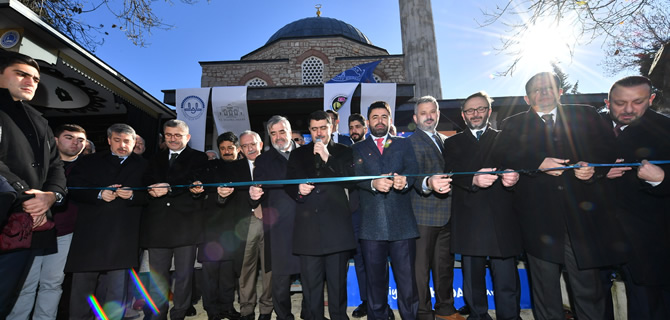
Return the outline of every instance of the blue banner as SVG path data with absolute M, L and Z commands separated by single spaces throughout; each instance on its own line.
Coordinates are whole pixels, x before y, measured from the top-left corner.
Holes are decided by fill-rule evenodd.
M 382 60 L 372 62 L 358 65 L 342 72 L 327 82 L 328 83 L 375 83 L 373 72 L 376 67 Z

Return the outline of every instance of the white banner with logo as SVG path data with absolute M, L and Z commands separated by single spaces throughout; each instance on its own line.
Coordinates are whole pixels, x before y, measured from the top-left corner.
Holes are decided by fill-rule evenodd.
M 210 88 L 193 88 L 189 89 L 176 89 L 176 105 L 177 119 L 185 121 L 188 124 L 191 137 L 189 144 L 191 148 L 204 152 L 205 140 L 205 134 L 208 103 Z
M 392 121 L 395 121 L 396 93 L 396 83 L 361 83 L 361 100 L 360 105 L 361 113 L 367 120 L 367 114 L 369 106 L 374 102 L 379 101 L 385 101 L 390 105 Z
M 216 127 L 216 131 L 220 134 L 229 131 L 233 132 L 237 137 L 242 132 L 246 130 L 250 130 L 250 123 L 247 102 L 247 86 L 231 86 L 229 87 L 212 87 L 212 113 Z
M 355 90 L 359 83 L 324 83 L 324 111 L 331 110 L 338 112 L 338 116 L 340 121 L 339 129 L 339 133 L 349 136 L 348 123 L 348 118 L 351 113 L 351 100 Z

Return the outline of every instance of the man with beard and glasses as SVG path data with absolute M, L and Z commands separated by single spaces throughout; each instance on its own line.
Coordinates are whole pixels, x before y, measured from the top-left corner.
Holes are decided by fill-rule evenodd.
M 296 201 L 286 193 L 281 185 L 264 187 L 259 185 L 250 187 L 250 195 L 252 199 L 261 203 L 265 224 L 270 228 L 265 235 L 265 250 L 271 253 L 271 263 L 272 299 L 276 316 L 280 320 L 293 320 L 294 316 L 291 312 L 291 299 L 290 295 L 291 277 L 300 273 L 300 262 L 298 256 L 293 254 L 293 234 L 296 209 Z M 255 180 L 263 181 L 285 179 L 289 155 L 298 147 L 291 139 L 292 134 L 290 122 L 283 116 L 275 115 L 268 120 L 266 130 L 272 144 L 272 148 L 256 158 L 254 173 Z
M 527 169 L 514 188 L 514 205 L 519 219 L 524 249 L 527 254 L 535 319 L 555 319 L 564 318 L 560 281 L 562 267 L 566 268 L 573 302 L 573 311 L 579 319 L 603 319 L 605 311 L 605 298 L 598 268 L 618 264 L 627 260 L 627 248 L 622 229 L 615 217 L 607 210 L 603 181 L 609 168 L 586 166 L 590 163 L 610 163 L 615 160 L 614 148 L 608 135 L 611 131 L 592 106 L 578 105 L 561 105 L 560 98 L 562 91 L 559 76 L 550 72 L 540 72 L 527 81 L 525 101 L 531 106 L 529 110 L 512 116 L 504 120 L 493 147 L 491 167 L 504 168 Z M 569 164 L 575 164 L 577 168 L 561 169 Z
M 350 139 L 355 143 L 364 140 L 368 132 L 368 130 L 365 119 L 360 113 L 356 113 L 351 115 L 350 115 L 348 120 L 349 126 Z
M 670 118 L 649 109 L 656 95 L 652 93 L 652 84 L 648 78 L 640 76 L 630 76 L 616 81 L 611 88 L 606 102 L 609 112 L 605 114 L 615 137 L 617 162 L 642 162 L 641 166 L 632 171 L 632 167 L 615 167 L 609 170 L 607 176 L 613 188 L 610 198 L 613 204 L 612 209 L 620 220 L 632 247 L 632 259 L 623 266 L 628 305 L 628 313 L 643 319 L 670 319 L 670 275 L 667 271 L 667 267 L 670 263 L 670 250 L 668 216 L 670 205 L 670 184 L 667 178 L 670 169 L 668 165 L 655 165 L 648 162 L 652 160 L 670 160 Z
M 387 304 L 388 293 L 387 262 L 390 255 L 394 275 L 398 289 L 398 303 L 400 315 L 404 319 L 415 319 L 418 309 L 418 295 L 416 285 L 414 268 L 415 256 L 415 240 L 419 235 L 410 197 L 411 188 L 415 181 L 412 177 L 402 176 L 419 172 L 417 162 L 409 140 L 389 136 L 389 126 L 392 121 L 390 107 L 385 101 L 378 101 L 371 104 L 368 110 L 368 123 L 371 137 L 353 145 L 355 174 L 360 176 L 377 175 L 385 175 L 389 177 L 362 181 L 357 184 L 360 190 L 361 227 L 359 238 L 364 260 L 367 277 L 368 318 L 385 320 L 393 317 L 392 311 Z
M 500 174 L 457 175 L 453 177 L 451 228 L 451 251 L 462 255 L 462 263 L 464 298 L 471 311 L 468 319 L 490 319 L 485 276 L 486 272 L 487 260 L 491 270 L 496 310 L 496 319 L 519 319 L 520 309 L 520 287 L 515 257 L 522 253 L 521 234 L 517 218 L 512 206 L 513 188 L 519 178 L 519 174 L 515 172 Z M 499 168 L 486 167 L 486 161 L 499 131 L 490 127 L 489 121 L 492 99 L 483 90 L 467 97 L 461 107 L 461 114 L 468 128 L 446 140 L 444 146 L 445 172 L 459 172 L 494 171 Z
M 418 319 L 424 320 L 441 319 L 464 319 L 454 308 L 453 285 L 453 277 L 454 257 L 449 250 L 450 238 L 450 210 L 451 200 L 447 193 L 449 189 L 448 178 L 444 176 L 431 176 L 416 180 L 415 190 L 411 192 L 412 208 L 418 225 L 419 237 L 416 241 L 416 250 L 415 273 L 419 300 Z M 415 106 L 413 119 L 418 129 L 408 139 L 412 146 L 418 165 L 418 173 L 438 173 L 444 171 L 443 144 L 446 136 L 436 131 L 440 115 L 439 107 L 436 99 L 430 95 L 419 98 Z M 432 273 L 435 301 L 434 312 L 431 300 L 432 295 L 429 283 Z

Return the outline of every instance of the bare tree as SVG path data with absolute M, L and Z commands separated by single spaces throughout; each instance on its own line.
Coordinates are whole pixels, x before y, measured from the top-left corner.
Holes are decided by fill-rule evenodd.
M 154 13 L 152 6 L 156 0 L 125 0 L 121 1 L 103 0 L 86 1 L 82 0 L 58 0 L 54 1 L 34 0 L 18 0 L 35 12 L 46 22 L 73 39 L 91 51 L 95 51 L 96 47 L 104 42 L 104 37 L 114 30 L 122 31 L 133 44 L 140 46 L 148 45 L 146 41 L 153 29 L 171 29 L 171 25 L 166 23 Z M 110 25 L 98 24 L 89 24 L 82 17 L 86 14 L 97 10 L 106 10 L 118 23 Z M 179 0 L 183 3 L 192 4 L 198 0 Z M 168 5 L 173 3 L 169 0 L 164 0 Z

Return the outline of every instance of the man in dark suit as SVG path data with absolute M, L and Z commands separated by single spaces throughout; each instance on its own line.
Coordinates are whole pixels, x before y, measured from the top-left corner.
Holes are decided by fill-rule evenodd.
M 336 111 L 330 110 L 326 110 L 331 120 L 332 126 L 333 126 L 332 131 L 332 140 L 337 143 L 343 144 L 349 146 L 353 144 L 352 139 L 348 136 L 339 133 L 339 115 Z
M 55 203 L 61 203 L 66 192 L 66 182 L 62 163 L 54 140 L 54 136 L 46 121 L 39 112 L 27 104 L 34 97 L 40 78 L 40 69 L 36 61 L 25 55 L 16 52 L 0 51 L 0 126 L 2 130 L 0 138 L 0 173 L 14 189 L 17 195 L 9 212 L 0 212 L 0 231 L 6 225 L 11 213 L 24 212 L 31 216 L 33 227 L 31 249 L 20 249 L 0 253 L 0 273 L 2 277 L 0 284 L 0 319 L 4 319 L 11 310 L 26 274 L 31 264 L 32 254 L 36 250 L 56 248 L 56 233 L 53 227 L 49 228 L 51 218 L 50 207 Z
M 77 187 L 96 187 L 105 186 L 112 189 L 102 190 L 86 189 L 72 189 L 69 197 L 79 205 L 79 211 L 65 271 L 73 273 L 72 290 L 70 301 L 70 316 L 74 319 L 85 319 L 95 317 L 88 303 L 88 297 L 96 294 L 98 287 L 104 288 L 104 294 L 98 296 L 99 302 L 110 319 L 121 319 L 125 310 L 125 301 L 130 268 L 137 268 L 139 248 L 138 243 L 141 213 L 146 200 L 146 191 L 141 191 L 128 189 L 142 186 L 142 178 L 146 165 L 146 160 L 133 152 L 136 136 L 134 129 L 126 124 L 114 124 L 108 128 L 107 135 L 111 151 L 99 152 L 83 158 L 73 169 L 68 178 L 68 184 Z
M 303 183 L 285 186 L 285 191 L 296 200 L 296 216 L 293 237 L 293 253 L 300 257 L 302 289 L 308 310 L 305 320 L 322 320 L 324 312 L 324 278 L 328 285 L 328 308 L 331 319 L 348 319 L 346 313 L 347 303 L 346 284 L 347 264 L 352 250 L 356 247 L 347 195 L 345 191 L 346 184 L 338 183 L 324 183 L 312 184 Z M 352 176 L 352 153 L 349 147 L 335 143 L 331 139 L 332 127 L 330 118 L 326 112 L 319 110 L 310 114 L 308 118 L 309 128 L 312 138 L 312 142 L 292 152 L 288 162 L 286 179 L 325 178 L 329 177 Z
M 300 273 L 300 264 L 298 256 L 293 253 L 293 234 L 296 209 L 295 211 L 296 201 L 284 191 L 283 186 L 278 186 L 254 186 L 250 187 L 251 198 L 256 201 L 260 201 L 262 206 L 264 223 L 269 229 L 265 237 L 265 250 L 271 251 L 272 289 L 272 299 L 276 316 L 280 320 L 293 320 L 294 316 L 291 312 L 291 299 L 290 295 L 291 277 Z M 272 145 L 271 149 L 257 157 L 255 163 L 254 176 L 255 180 L 263 181 L 285 179 L 289 154 L 296 150 L 297 146 L 291 139 L 292 133 L 289 121 L 284 117 L 276 115 L 268 120 L 266 129 Z
M 606 123 L 599 117 L 594 107 L 579 105 L 560 105 L 562 91 L 558 77 L 554 73 L 544 72 L 535 75 L 527 82 L 525 100 L 531 106 L 528 111 L 504 119 L 494 147 L 492 167 L 499 168 L 530 169 L 530 173 L 521 177 L 515 188 L 515 205 L 518 211 L 524 246 L 528 256 L 535 319 L 556 319 L 564 317 L 559 278 L 562 264 L 567 271 L 574 303 L 573 311 L 579 319 L 603 319 L 605 307 L 604 295 L 597 268 L 623 262 L 626 258 L 621 227 L 611 214 L 605 210 L 602 185 L 607 169 L 586 166 L 588 162 L 607 163 L 614 160 Z M 555 169 L 569 164 L 579 164 L 579 169 Z
M 668 181 L 669 165 L 652 165 L 648 160 L 670 160 L 670 118 L 649 109 L 656 95 L 651 93 L 651 82 L 648 78 L 640 76 L 631 76 L 616 81 L 611 88 L 606 103 L 609 110 L 608 122 L 616 135 L 616 151 L 617 161 L 626 163 L 642 161 L 642 165 L 633 173 L 631 167 L 617 167 L 610 169 L 607 175 L 615 191 L 610 198 L 613 202 L 613 209 L 622 223 L 633 250 L 631 260 L 623 266 L 628 304 L 628 313 L 642 319 L 670 319 L 670 275 L 667 271 L 667 267 L 670 263 L 670 226 L 667 219 L 670 206 L 670 185 Z
M 497 319 L 520 319 L 520 287 L 515 258 L 522 252 L 521 233 L 516 215 L 513 209 L 512 188 L 519 178 L 519 172 L 509 172 L 500 176 L 492 174 L 462 175 L 455 175 L 453 179 L 451 227 L 451 252 L 462 254 L 462 264 L 464 297 L 471 310 L 469 319 L 490 319 L 485 278 L 487 261 L 490 266 L 492 276 Z M 444 144 L 445 172 L 460 172 L 493 171 L 499 168 L 487 168 L 486 160 L 499 131 L 490 127 L 488 120 L 491 114 L 492 99 L 483 90 L 466 98 L 462 106 L 462 116 L 467 126 L 467 129 L 447 139 Z
M 435 318 L 446 319 L 464 319 L 454 308 L 453 285 L 453 274 L 454 258 L 449 249 L 450 237 L 450 209 L 451 201 L 445 190 L 448 186 L 437 187 L 434 193 L 431 185 L 436 182 L 444 182 L 449 180 L 444 177 L 437 176 L 417 179 L 414 190 L 411 194 L 412 206 L 417 222 L 420 236 L 416 242 L 416 250 L 415 273 L 419 298 L 418 320 L 431 320 Z M 440 116 L 438 103 L 433 96 L 424 96 L 417 100 L 414 110 L 413 119 L 418 128 L 408 139 L 411 143 L 418 165 L 418 173 L 444 172 L 444 159 L 442 153 L 445 136 L 436 131 Z M 429 284 L 432 273 L 435 301 L 435 312 L 431 300 L 432 295 Z
M 388 103 L 379 101 L 372 104 L 368 110 L 368 124 L 371 135 L 369 139 L 353 145 L 354 155 L 354 167 L 356 175 L 388 175 L 388 177 L 358 183 L 360 190 L 361 229 L 360 239 L 367 275 L 368 305 L 368 319 L 376 319 L 385 320 L 390 318 L 392 312 L 387 304 L 388 287 L 387 274 L 387 258 L 391 256 L 391 263 L 398 290 L 398 305 L 402 319 L 415 319 L 418 308 L 418 298 L 414 271 L 415 249 L 415 239 L 419 236 L 409 194 L 415 179 L 401 174 L 418 172 L 418 166 L 409 140 L 389 136 L 388 131 L 392 120 Z
M 191 305 L 192 277 L 196 251 L 196 244 L 200 242 L 202 237 L 202 201 L 194 198 L 188 188 L 170 188 L 175 185 L 188 185 L 194 182 L 196 172 L 207 166 L 208 157 L 205 153 L 187 147 L 190 137 L 188 125 L 180 120 L 168 120 L 163 127 L 167 149 L 160 152 L 152 159 L 144 176 L 144 185 L 150 186 L 148 204 L 142 217 L 140 239 L 140 246 L 149 250 L 149 262 L 153 280 L 150 293 L 161 313 L 152 315 L 150 310 L 144 309 L 149 318 L 167 319 L 171 261 L 174 255 L 175 281 L 173 296 L 174 307 L 170 311 L 171 319 L 180 319 L 185 317 L 186 312 Z

